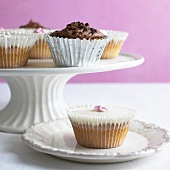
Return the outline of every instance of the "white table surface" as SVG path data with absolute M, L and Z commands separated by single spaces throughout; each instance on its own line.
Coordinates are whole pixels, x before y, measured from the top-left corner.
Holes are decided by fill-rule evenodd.
M 170 84 L 68 84 L 65 88 L 64 95 L 66 103 L 70 105 L 87 103 L 110 104 L 117 104 L 127 106 L 133 108 L 137 110 L 138 114 L 135 118 L 149 123 L 154 123 L 170 131 Z M 98 170 L 102 169 L 113 170 L 113 169 L 120 170 L 125 170 L 129 169 L 134 170 L 150 170 L 154 169 L 159 170 L 170 170 L 170 147 L 163 151 L 154 155 L 140 159 L 132 161 L 122 163 L 110 164 L 86 164 L 71 162 L 59 159 L 55 157 L 44 154 L 33 150 L 23 143 L 21 139 L 21 135 L 17 134 L 11 134 L 0 132 L 0 170 L 28 170 L 51 169 L 72 169 L 77 170 L 81 169 Z M 4 83 L 0 83 L 0 109 L 2 109 L 9 99 L 10 95 L 7 85 Z

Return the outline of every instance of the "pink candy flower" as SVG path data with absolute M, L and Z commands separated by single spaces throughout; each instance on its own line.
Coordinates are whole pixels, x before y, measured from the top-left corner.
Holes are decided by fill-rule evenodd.
M 37 28 L 39 29 L 35 29 L 34 32 L 35 33 L 45 33 L 45 30 L 41 28 Z
M 95 106 L 94 109 L 94 111 L 101 112 L 105 112 L 109 110 L 104 106 L 98 105 L 100 106 Z

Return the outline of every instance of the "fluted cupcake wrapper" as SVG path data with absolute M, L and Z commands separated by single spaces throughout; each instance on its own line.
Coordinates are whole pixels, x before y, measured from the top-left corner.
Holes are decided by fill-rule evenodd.
M 100 30 L 106 33 L 108 38 L 108 42 L 103 52 L 101 59 L 109 59 L 114 58 L 119 55 L 121 49 L 124 43 L 128 36 L 128 33 L 127 32 L 123 32 L 108 30 Z
M 51 54 L 48 44 L 45 39 L 41 39 L 39 38 L 36 42 L 35 44 L 30 51 L 29 56 L 30 59 L 49 59 L 53 58 L 51 56 Z
M 36 43 L 35 44 L 31 50 L 29 56 L 30 59 L 50 59 L 52 58 L 51 55 L 50 49 L 45 37 L 47 32 L 48 33 L 55 31 L 53 30 L 47 30 L 46 28 L 46 33 L 36 33 L 38 38 L 37 39 Z
M 33 46 L 35 43 L 37 37 L 35 36 L 37 35 L 27 34 L 12 34 L 11 36 L 5 35 L 0 35 L 0 68 L 13 68 L 25 66 L 27 64 L 30 50 Z
M 83 39 L 83 40 L 76 38 L 78 39 L 72 39 L 64 38 L 54 37 L 47 35 L 46 38 L 50 48 L 52 57 L 56 66 L 67 67 L 72 67 L 91 66 L 97 64 L 100 59 L 105 46 L 107 42 L 107 39 L 95 40 L 89 40 Z
M 125 122 L 121 124 L 105 124 L 97 126 L 94 126 L 86 124 L 81 124 L 75 123 L 71 121 L 75 136 L 78 144 L 85 147 L 92 148 L 100 148 L 102 149 L 107 148 L 111 148 L 121 146 L 124 141 L 126 137 L 128 130 L 129 130 L 130 122 Z

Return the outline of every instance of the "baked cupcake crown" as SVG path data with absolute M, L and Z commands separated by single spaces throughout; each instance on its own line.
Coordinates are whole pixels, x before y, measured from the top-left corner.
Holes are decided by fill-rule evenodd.
M 35 22 L 32 20 L 30 20 L 28 24 L 21 26 L 19 27 L 22 28 L 45 28 L 45 27 L 41 25 L 37 22 Z
M 90 28 L 90 27 L 89 23 L 85 23 L 85 24 L 81 22 L 77 21 L 79 22 L 73 22 L 67 25 L 64 29 L 60 31 L 56 31 L 50 34 L 50 36 L 64 38 L 74 39 L 78 38 L 80 39 L 84 39 L 84 38 L 88 40 L 98 39 L 102 39 L 105 38 L 105 35 L 98 30 L 93 28 Z

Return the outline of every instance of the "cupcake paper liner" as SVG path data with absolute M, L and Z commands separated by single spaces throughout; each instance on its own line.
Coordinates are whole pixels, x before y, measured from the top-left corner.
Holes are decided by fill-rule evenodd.
M 134 110 L 117 106 L 107 106 L 110 108 L 115 108 L 122 109 L 125 114 L 123 116 L 119 115 L 120 113 L 118 112 L 118 116 L 108 117 L 107 118 L 107 113 L 101 113 L 106 115 L 98 117 L 91 115 L 83 115 L 76 113 L 74 113 L 74 111 L 84 109 L 93 109 L 95 105 L 79 105 L 81 106 L 76 106 L 70 107 L 68 111 L 67 109 L 68 116 L 71 122 L 78 145 L 79 144 L 86 147 L 93 148 L 111 148 L 120 146 L 124 141 L 128 132 L 130 124 L 132 120 L 136 113 Z
M 33 34 L 27 34 L 17 33 L 19 34 L 11 33 L 12 34 L 6 33 L 2 33 L 4 34 L 0 34 L 0 68 L 12 68 L 21 67 L 26 65 L 28 60 L 28 57 L 30 50 L 35 43 L 37 37 Z
M 90 148 L 100 148 L 102 149 L 107 148 L 111 148 L 120 146 L 124 141 L 128 131 L 130 123 L 126 123 L 118 125 L 119 124 L 109 124 L 105 125 L 105 124 L 93 127 L 92 125 L 89 125 L 72 123 L 72 125 L 77 142 L 79 145 Z
M 50 48 L 52 57 L 56 66 L 67 67 L 72 67 L 91 66 L 97 64 L 100 59 L 105 46 L 107 42 L 107 39 L 95 40 L 90 41 L 85 39 L 81 40 L 77 38 L 78 39 L 72 39 L 64 38 L 54 37 L 47 35 L 46 38 Z
M 36 33 L 37 35 L 37 40 L 35 44 L 31 50 L 29 56 L 30 59 L 50 59 L 52 58 L 51 55 L 50 49 L 45 37 L 45 33 Z M 53 30 L 46 30 L 48 29 L 45 30 L 47 34 L 48 33 L 55 31 Z
M 38 38 L 38 39 L 35 44 L 30 51 L 29 56 L 30 59 L 49 59 L 53 58 L 51 56 L 51 54 L 48 44 L 45 39 Z
M 106 33 L 106 36 L 108 36 L 108 42 L 103 52 L 101 59 L 109 59 L 114 58 L 119 55 L 121 49 L 123 45 L 123 44 L 127 38 L 128 37 L 128 33 L 126 32 L 115 31 L 109 30 L 101 30 L 101 32 Z

